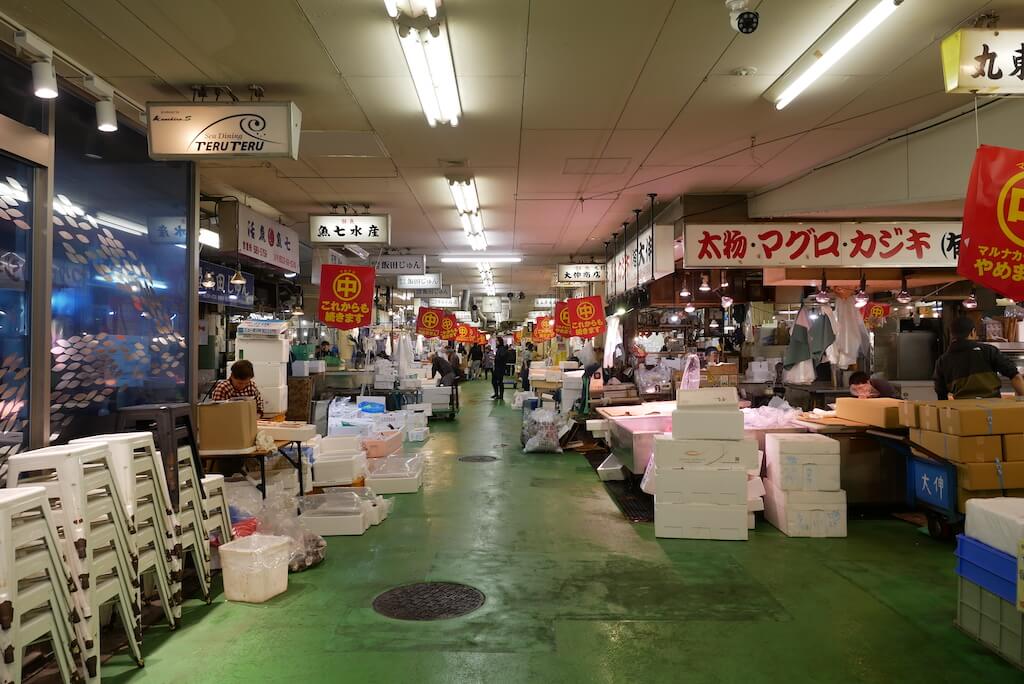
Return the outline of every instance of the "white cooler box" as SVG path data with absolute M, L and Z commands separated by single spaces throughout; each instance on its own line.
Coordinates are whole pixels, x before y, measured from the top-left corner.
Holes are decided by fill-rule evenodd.
M 429 403 L 433 407 L 443 407 L 447 408 L 450 405 L 452 392 L 453 388 L 448 386 L 436 387 L 425 387 L 422 388 L 422 395 L 425 403 Z
M 319 458 L 313 466 L 313 487 L 319 487 L 345 485 L 351 484 L 358 479 L 365 477 L 367 472 L 367 460 L 365 452 L 359 451 L 352 453 L 321 453 Z
M 765 480 L 766 492 L 764 499 L 766 519 L 786 535 L 792 537 L 814 537 L 818 538 L 847 536 L 847 508 L 845 491 L 828 492 L 812 491 L 781 491 L 769 480 Z
M 1018 544 L 1024 537 L 1024 498 L 999 497 L 990 499 L 975 498 L 967 500 L 965 531 L 966 535 L 1014 557 L 1018 556 Z
M 287 386 L 287 363 L 275 362 L 252 362 L 254 373 L 253 380 L 259 388 L 265 387 Z M 230 376 L 230 365 L 226 370 L 226 376 Z
M 263 387 L 257 385 L 264 402 L 264 414 L 275 414 L 286 413 L 288 406 L 287 386 Z
M 744 469 L 726 470 L 700 469 L 670 470 L 658 468 L 655 475 L 656 500 L 660 503 L 669 504 L 704 504 L 733 505 L 746 504 L 748 497 L 747 473 Z
M 238 338 L 235 344 L 235 360 L 248 360 L 254 363 L 287 363 L 289 359 L 290 348 L 289 341 L 282 339 L 254 339 Z
M 668 434 L 655 435 L 654 456 L 656 465 L 660 468 L 687 468 L 697 466 L 727 467 L 735 466 L 748 470 L 758 467 L 759 454 L 756 439 L 730 440 L 696 440 L 674 439 Z
M 430 427 L 412 427 L 408 429 L 407 436 L 407 441 L 412 442 L 425 442 L 429 437 Z
M 416 493 L 422 485 L 423 475 L 423 462 L 421 457 L 417 456 L 408 457 L 400 456 L 393 456 L 388 458 L 374 459 L 369 462 L 369 473 L 366 479 L 366 486 L 379 494 L 389 494 Z
M 748 513 L 746 504 L 735 505 L 680 504 L 660 503 L 656 496 L 655 501 L 655 537 L 667 538 L 722 540 L 748 540 Z
M 369 527 L 371 523 L 367 520 L 364 510 L 364 505 L 359 496 L 353 492 L 335 490 L 328 493 L 306 496 L 299 502 L 302 510 L 302 524 L 312 532 L 324 536 L 362 535 Z
M 674 439 L 707 440 L 742 440 L 744 436 L 744 420 L 742 412 L 737 408 L 726 410 L 685 408 L 672 411 L 672 435 Z

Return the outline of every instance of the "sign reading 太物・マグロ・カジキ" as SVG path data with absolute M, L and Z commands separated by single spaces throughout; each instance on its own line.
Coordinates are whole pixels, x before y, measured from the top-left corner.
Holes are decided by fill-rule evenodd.
M 1024 93 L 1024 29 L 970 29 L 960 29 L 944 39 L 941 44 L 942 67 L 946 91 L 952 93 L 1011 94 Z
M 805 223 L 796 224 L 779 223 L 691 225 L 685 227 L 685 266 L 690 267 L 841 266 L 850 267 L 955 267 L 960 251 L 961 222 L 863 223 Z
M 147 133 L 150 157 L 157 160 L 209 158 L 298 158 L 302 113 L 293 102 L 149 102 L 147 106 Z
M 309 219 L 310 231 L 310 241 L 315 244 L 358 244 L 363 243 L 390 244 L 390 217 L 386 215 L 311 215 Z

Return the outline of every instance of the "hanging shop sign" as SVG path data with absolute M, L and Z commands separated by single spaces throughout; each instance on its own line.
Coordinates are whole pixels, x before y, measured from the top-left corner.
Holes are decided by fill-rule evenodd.
M 555 304 L 554 315 L 554 332 L 558 337 L 567 338 L 571 336 L 571 330 L 568 307 L 568 303 L 559 301 Z
M 457 335 L 459 322 L 453 313 L 443 312 L 441 324 L 441 332 L 440 336 L 442 340 L 446 340 L 450 341 L 455 339 Z
M 429 298 L 428 301 L 429 306 L 439 308 L 456 308 L 459 304 L 459 299 L 455 297 L 438 297 L 436 298 Z
M 568 300 L 568 306 L 571 335 L 575 337 L 588 338 L 594 337 L 605 332 L 607 327 L 604 311 L 604 304 L 600 296 L 591 296 L 582 298 Z
M 373 320 L 375 271 L 370 266 L 326 265 L 322 267 L 318 312 L 318 319 L 330 327 L 347 330 L 371 325 Z
M 321 267 L 324 265 L 346 265 L 348 262 L 345 256 L 335 250 L 323 248 L 313 250 L 313 260 L 311 279 L 312 284 L 320 284 Z
M 574 284 L 592 282 L 598 282 L 606 280 L 607 272 L 607 265 L 603 264 L 559 264 L 556 273 L 556 281 L 566 283 L 572 283 Z
M 871 302 L 860 309 L 862 316 L 866 322 L 875 319 L 885 319 L 890 315 L 891 307 L 888 303 L 875 302 Z
M 415 296 L 422 298 L 436 297 L 449 298 L 453 296 L 451 284 L 448 286 L 425 288 L 415 288 Z M 396 286 L 396 289 L 409 289 Z
M 399 275 L 397 278 L 397 289 L 422 290 L 440 288 L 442 287 L 442 280 L 441 273 L 427 273 L 418 275 Z M 446 296 L 442 294 L 436 296 Z M 424 294 L 420 291 L 419 295 Z M 450 296 L 450 292 L 446 295 Z
M 942 65 L 946 92 L 954 93 L 1007 94 L 1024 94 L 1024 29 L 962 29 L 946 37 L 941 44 Z
M 416 327 L 417 334 L 430 338 L 436 338 L 441 336 L 441 323 L 444 312 L 436 308 L 420 307 L 417 314 Z
M 160 216 L 158 217 L 148 217 L 147 222 L 147 230 L 150 241 L 155 243 L 176 244 L 187 244 L 187 223 L 185 217 L 177 216 Z
M 553 319 L 550 317 L 538 317 L 535 324 L 532 339 L 537 342 L 542 342 L 550 340 L 554 337 Z
M 957 271 L 968 279 L 1015 300 L 1024 299 L 1024 151 L 984 145 L 977 149 L 965 200 L 962 238 Z
M 502 311 L 502 299 L 496 296 L 485 296 L 480 299 L 479 311 L 484 314 L 500 314 Z
M 539 309 L 550 309 L 555 306 L 558 299 L 554 297 L 537 297 L 534 301 L 534 308 Z
M 300 273 L 299 251 L 299 239 L 297 233 L 291 229 L 258 213 L 244 205 L 238 204 L 238 253 L 251 258 L 268 264 L 286 272 Z
M 426 271 L 426 255 L 381 255 L 371 259 L 371 264 L 375 267 L 378 276 L 402 275 L 406 274 L 423 275 Z
M 215 283 L 213 287 L 207 288 L 200 285 L 198 292 L 200 302 L 224 305 L 244 309 L 252 309 L 254 305 L 255 276 L 251 273 L 241 272 L 245 279 L 245 285 L 234 285 L 229 282 L 235 273 L 233 269 L 209 262 L 200 260 L 200 282 L 210 276 Z
M 150 102 L 147 106 L 147 133 L 150 157 L 157 160 L 228 158 L 298 158 L 302 116 L 298 107 L 293 102 L 222 102 L 218 103 Z
M 620 294 L 636 287 L 674 272 L 674 225 L 656 225 L 641 232 L 638 247 L 636 238 L 626 238 L 624 247 L 620 249 L 607 265 L 607 281 L 606 290 L 609 295 Z
M 836 223 L 687 225 L 685 229 L 685 263 L 687 268 L 741 266 L 745 267 L 794 266 L 829 267 L 955 267 L 960 248 L 961 222 L 893 222 L 889 223 Z
M 363 243 L 390 244 L 390 215 L 309 215 L 310 243 L 317 244 L 359 244 Z

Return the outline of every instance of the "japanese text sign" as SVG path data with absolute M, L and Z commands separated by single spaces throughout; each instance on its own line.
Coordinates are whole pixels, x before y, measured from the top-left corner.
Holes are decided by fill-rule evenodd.
M 148 234 L 151 242 L 160 243 L 187 244 L 187 222 L 185 217 L 175 216 L 159 216 L 147 218 Z
M 604 305 L 601 296 L 592 296 L 584 298 L 570 299 L 567 304 L 572 337 L 592 338 L 606 331 L 607 327 L 604 311 Z
M 373 267 L 338 265 L 322 265 L 318 313 L 319 320 L 330 327 L 347 330 L 372 325 L 373 309 L 375 274 Z
M 567 338 L 571 336 L 571 329 L 567 302 L 560 301 L 555 303 L 554 320 L 554 332 L 558 337 Z
M 390 244 L 390 217 L 386 215 L 311 215 L 309 219 L 310 233 L 310 241 L 314 244 L 354 244 L 365 243 Z
M 455 340 L 457 335 L 459 322 L 454 315 L 448 312 L 443 312 L 441 323 L 441 332 L 440 336 L 442 340 Z
M 252 309 L 254 305 L 255 276 L 251 273 L 241 272 L 245 279 L 245 285 L 234 285 L 229 282 L 235 273 L 234 269 L 200 260 L 200 280 L 204 281 L 208 277 L 212 278 L 214 285 L 208 288 L 201 284 L 198 292 L 199 301 L 214 304 L 220 304 L 243 309 Z
M 300 273 L 299 239 L 295 231 L 254 211 L 245 205 L 237 204 L 238 232 L 238 253 L 271 265 L 286 272 Z
M 830 266 L 865 267 L 952 267 L 956 265 L 960 246 L 961 223 L 956 222 L 907 223 L 819 223 L 784 224 L 778 223 L 702 225 L 687 225 L 685 229 L 685 262 L 687 267 L 730 267 L 799 266 L 826 267 Z
M 554 337 L 553 319 L 549 317 L 538 317 L 536 320 L 533 333 L 533 340 L 537 342 L 542 342 L 550 340 Z
M 1016 29 L 962 29 L 943 39 L 941 46 L 942 65 L 946 91 L 952 93 L 1015 94 L 1024 93 L 1024 30 Z
M 147 133 L 150 157 L 158 160 L 181 159 L 237 158 L 298 158 L 302 119 L 301 112 L 295 104 L 289 102 L 151 102 L 147 106 Z
M 607 270 L 607 264 L 559 264 L 557 268 L 556 277 L 559 282 L 573 283 L 600 282 L 606 280 Z
M 626 237 L 624 244 L 607 264 L 606 275 L 607 282 L 606 289 L 608 294 L 620 294 L 645 283 L 659 278 L 673 272 L 675 260 L 674 249 L 674 224 L 657 224 L 641 232 L 638 240 L 634 237 Z M 555 276 L 564 275 L 560 273 Z
M 418 311 L 416 323 L 416 330 L 417 334 L 430 338 L 438 338 L 441 334 L 441 324 L 444 312 L 437 308 L 420 307 Z
M 397 288 L 401 290 L 407 290 L 411 289 L 422 290 L 430 290 L 442 287 L 442 278 L 440 273 L 428 273 L 415 275 L 408 274 L 397 276 Z M 441 294 L 436 296 L 451 296 L 450 290 L 447 295 Z M 426 296 L 426 293 L 418 293 L 419 295 Z
M 426 255 L 382 255 L 377 257 L 372 258 L 371 262 L 375 268 L 378 276 L 387 275 L 416 274 L 420 275 L 424 274 L 426 270 Z
M 965 199 L 963 237 L 959 256 L 958 273 L 975 282 L 1013 299 L 1024 299 L 1024 151 L 984 145 L 977 150 Z

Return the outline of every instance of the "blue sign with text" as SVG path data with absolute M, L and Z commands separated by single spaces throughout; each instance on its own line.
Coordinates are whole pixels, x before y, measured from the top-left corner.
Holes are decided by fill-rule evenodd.
M 236 308 L 247 309 L 252 309 L 254 305 L 254 291 L 255 279 L 253 274 L 242 272 L 245 279 L 245 285 L 234 285 L 229 282 L 235 273 L 234 269 L 200 260 L 200 269 L 199 301 L 214 304 L 221 304 Z M 211 283 L 211 288 L 206 286 Z

